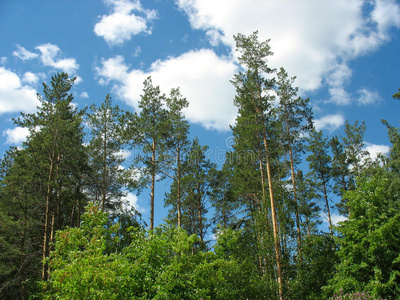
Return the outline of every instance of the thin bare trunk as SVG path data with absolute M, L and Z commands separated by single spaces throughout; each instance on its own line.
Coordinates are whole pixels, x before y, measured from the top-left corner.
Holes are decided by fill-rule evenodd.
M 260 163 L 260 173 L 262 188 L 262 195 L 263 203 L 265 204 L 266 199 L 265 188 L 265 183 L 263 167 L 261 156 L 260 154 L 259 165 Z
M 272 176 L 270 158 L 267 141 L 266 122 L 264 115 L 263 107 L 262 102 L 262 86 L 259 78 L 258 80 L 258 96 L 259 106 L 256 110 L 260 115 L 263 126 L 263 141 L 265 150 L 267 171 L 267 177 L 268 181 L 269 191 L 271 206 L 271 211 L 273 227 L 274 241 L 275 254 L 276 258 L 278 287 L 279 299 L 283 300 L 283 290 L 282 269 L 281 262 L 280 243 L 278 223 L 275 204 L 273 187 L 272 180 Z
M 295 213 L 296 221 L 298 245 L 298 253 L 300 261 L 302 260 L 301 249 L 301 233 L 300 222 L 298 204 L 296 186 L 295 176 L 294 167 L 294 162 L 292 150 L 292 146 L 290 140 L 289 141 L 289 154 L 290 158 L 291 176 L 292 181 L 293 195 L 295 207 Z M 289 127 L 287 127 L 287 132 L 289 135 Z
M 199 228 L 199 232 L 200 242 L 202 246 L 204 240 L 203 239 L 203 224 L 202 217 L 201 204 L 201 200 L 199 196 L 198 209 L 198 214 Z
M 180 152 L 180 148 L 178 144 L 177 151 L 177 211 L 178 227 L 180 227 L 182 226 L 181 219 L 181 167 Z
M 152 166 L 151 175 L 151 189 L 150 198 L 151 196 L 150 203 L 150 230 L 153 230 L 154 228 L 154 206 L 155 194 L 155 190 L 156 164 L 155 141 L 156 140 L 153 140 L 152 147 L 152 157 L 151 162 Z
M 327 193 L 326 184 L 325 180 L 323 180 L 323 190 L 325 203 L 327 211 L 328 218 L 330 231 L 330 233 L 333 237 L 333 229 L 332 225 L 330 209 L 328 197 Z
M 273 228 L 274 239 L 275 257 L 276 255 L 277 273 L 278 284 L 279 300 L 283 300 L 283 287 L 282 272 L 280 248 L 279 233 L 278 223 L 275 205 L 274 194 L 272 182 L 272 176 L 270 163 L 270 159 L 266 137 L 265 127 L 264 130 L 264 134 L 263 138 L 266 155 L 267 173 L 270 199 L 271 203 L 271 209 Z
M 104 211 L 105 207 L 106 198 L 107 190 L 106 182 L 107 180 L 107 160 L 106 162 L 107 156 L 107 126 L 106 126 L 104 134 L 103 149 L 103 169 L 102 188 L 102 195 L 101 206 L 101 210 Z

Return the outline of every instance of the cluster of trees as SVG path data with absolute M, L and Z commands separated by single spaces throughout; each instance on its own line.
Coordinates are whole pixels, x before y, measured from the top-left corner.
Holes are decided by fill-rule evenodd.
M 231 80 L 236 89 L 234 103 L 238 108 L 237 120 L 232 128 L 234 143 L 221 170 L 207 158 L 207 146 L 201 145 L 198 139 L 189 140 L 189 124 L 182 113 L 189 103 L 176 88 L 165 96 L 149 77 L 145 80 L 138 113 L 125 112 L 113 105 L 108 94 L 100 107 L 94 105 L 88 110 L 78 110 L 72 103 L 73 97 L 70 91 L 75 80 L 64 73 L 55 75 L 39 97 L 41 105 L 35 114 L 22 114 L 14 123 L 29 129 L 29 136 L 21 148 L 10 148 L 1 160 L 0 183 L 0 299 L 211 299 L 326 299 L 335 294 L 368 292 L 373 296 L 396 300 L 400 294 L 400 201 L 400 131 L 385 121 L 392 147 L 389 156 L 381 156 L 373 162 L 364 150 L 363 138 L 366 128 L 364 123 L 345 124 L 344 136 L 328 137 L 314 128 L 309 99 L 300 98 L 293 78 L 282 68 L 278 72 L 267 65 L 270 54 L 269 41 L 260 42 L 256 32 L 248 36 L 234 36 L 242 70 Z M 140 193 L 144 189 L 149 190 L 150 222 L 148 229 L 138 212 L 122 203 L 123 197 L 128 191 Z M 156 181 L 171 178 L 170 191 L 165 194 L 164 205 L 170 209 L 163 226 L 154 227 L 154 210 L 163 200 L 155 198 Z M 334 208 L 348 219 L 335 227 L 332 221 Z M 129 165 L 124 159 L 124 152 L 134 149 L 135 156 Z M 329 221 L 328 232 L 320 232 L 322 215 Z M 212 249 L 206 235 L 212 230 L 217 239 Z M 211 206 L 215 212 L 211 219 L 208 211 Z

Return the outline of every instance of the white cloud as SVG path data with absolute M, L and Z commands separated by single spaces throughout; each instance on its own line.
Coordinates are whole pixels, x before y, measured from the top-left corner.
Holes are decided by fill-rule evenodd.
M 129 70 L 129 66 L 125 64 L 122 55 L 102 61 L 102 65 L 96 69 L 101 84 L 107 84 L 114 80 L 115 84 L 113 91 L 130 105 L 137 109 L 145 78 L 151 75 L 154 85 L 159 85 L 163 93 L 168 94 L 171 88 L 180 87 L 183 96 L 187 98 L 190 104 L 185 113 L 187 119 L 194 123 L 198 123 L 209 129 L 215 129 L 223 131 L 229 129 L 228 125 L 233 124 L 237 110 L 233 105 L 235 90 L 230 81 L 237 70 L 237 66 L 230 60 L 219 57 L 211 50 L 203 49 L 195 51 L 190 51 L 178 57 L 171 57 L 164 61 L 160 60 L 153 63 L 147 73 L 140 70 Z
M 123 56 L 118 55 L 117 57 L 111 58 L 107 60 L 102 60 L 102 66 L 96 68 L 96 72 L 99 77 L 99 83 L 102 85 L 107 85 L 111 81 L 116 81 L 120 83 L 124 84 L 127 78 L 128 74 L 129 67 L 125 64 Z
M 123 197 L 122 198 L 123 203 L 129 208 L 129 207 L 133 207 L 139 212 L 143 214 L 143 213 L 147 213 L 147 209 L 143 208 L 139 203 L 140 201 L 136 195 L 131 193 L 127 193 L 127 195 Z
M 360 89 L 358 92 L 360 96 L 357 101 L 361 104 L 363 105 L 376 104 L 382 101 L 382 99 L 376 91 L 372 91 L 365 89 Z
M 8 58 L 6 57 L 0 57 L 0 64 L 6 64 L 8 60 Z
M 129 158 L 132 154 L 132 151 L 124 149 L 120 149 L 116 155 L 122 159 L 125 160 Z
M 343 116 L 338 114 L 331 114 L 333 115 L 328 115 L 323 117 L 319 119 L 314 120 L 314 125 L 317 130 L 320 130 L 325 129 L 331 132 L 335 131 L 337 129 L 345 123 L 345 120 Z
M 85 98 L 89 98 L 89 96 L 87 92 L 82 92 L 80 95 L 80 97 Z
M 141 46 L 140 48 L 139 46 L 135 48 L 133 55 L 133 57 L 138 57 L 141 53 L 142 49 L 141 51 Z
M 348 220 L 348 218 L 347 217 L 336 214 L 332 214 L 331 217 L 332 224 L 335 226 L 340 225 L 339 222 L 342 222 Z
M 26 72 L 23 76 L 22 81 L 28 84 L 35 85 L 37 84 L 39 80 L 39 76 L 31 72 Z
M 376 0 L 376 5 L 375 9 L 372 14 L 372 18 L 378 27 L 378 31 L 382 40 L 389 40 L 388 31 L 392 26 L 400 27 L 400 8 L 398 4 L 393 0 Z
M 338 86 L 336 87 L 330 87 L 329 89 L 330 99 L 329 101 L 336 103 L 334 104 L 343 105 L 349 105 L 351 102 L 351 97 L 347 91 L 342 86 Z
M 15 45 L 17 46 L 17 51 L 16 49 L 13 53 L 13 55 L 21 59 L 22 60 L 28 60 L 36 58 L 40 55 L 36 53 L 34 53 L 29 51 L 23 47 L 19 45 Z
M 132 36 L 141 33 L 151 34 L 151 28 L 148 24 L 151 20 L 155 19 L 157 15 L 156 11 L 143 8 L 139 0 L 104 0 L 105 3 L 112 7 L 113 13 L 109 15 L 103 15 L 98 23 L 95 25 L 94 30 L 95 34 L 104 38 L 109 45 L 120 45 L 132 38 Z M 141 15 L 137 15 L 131 12 L 136 12 Z
M 348 220 L 348 218 L 344 216 L 335 213 L 331 213 L 331 221 L 333 226 L 340 226 L 340 224 L 338 223 Z M 326 230 L 329 230 L 329 220 L 328 216 L 325 212 L 321 212 L 320 215 L 321 219 L 322 219 L 325 226 L 326 226 Z
M 374 50 L 388 39 L 389 31 L 392 26 L 400 27 L 400 12 L 399 5 L 393 0 L 378 0 L 371 3 L 371 10 L 369 16 L 363 0 L 316 1 L 312 0 L 297 1 L 293 0 L 286 1 L 272 0 L 267 1 L 227 0 L 176 0 L 178 6 L 186 13 L 193 28 L 204 30 L 209 37 L 212 44 L 216 44 L 217 40 L 235 49 L 232 36 L 240 32 L 247 35 L 258 29 L 260 40 L 271 39 L 270 45 L 274 54 L 269 60 L 272 67 L 278 68 L 282 66 L 290 73 L 297 76 L 297 85 L 304 90 L 314 90 L 321 87 L 325 79 L 333 70 L 329 67 L 340 64 L 344 65 L 349 60 Z
M 0 66 L 0 113 L 13 112 L 33 112 L 40 103 L 37 98 L 36 94 L 36 90 L 28 85 L 23 85 L 18 75 Z
M 19 145 L 26 140 L 26 139 L 29 134 L 29 128 L 17 127 L 13 129 L 8 129 L 3 131 L 3 136 L 6 136 L 6 143 L 9 144 L 15 145 Z
M 53 68 L 61 70 L 71 75 L 75 74 L 79 67 L 79 65 L 74 58 L 66 58 L 62 59 L 58 57 L 61 53 L 60 47 L 52 44 L 48 43 L 36 47 L 41 53 L 40 57 L 44 66 L 54 67 Z
M 335 63 L 330 67 L 330 71 L 328 71 L 326 77 L 327 77 L 326 81 L 329 87 L 330 101 L 335 103 L 339 105 L 347 105 L 351 103 L 351 97 L 346 91 L 344 87 L 349 81 L 352 75 L 352 71 L 346 63 L 337 64 L 339 63 Z
M 390 147 L 386 145 L 379 145 L 373 144 L 366 142 L 364 142 L 365 145 L 364 150 L 368 151 L 369 155 L 372 160 L 375 160 L 378 156 L 379 152 L 381 154 L 388 154 L 390 150 Z

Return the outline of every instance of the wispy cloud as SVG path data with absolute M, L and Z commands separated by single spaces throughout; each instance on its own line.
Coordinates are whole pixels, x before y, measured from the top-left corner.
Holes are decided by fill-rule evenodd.
M 369 90 L 364 88 L 359 90 L 358 93 L 360 96 L 357 101 L 358 101 L 359 104 L 364 105 L 377 104 L 383 101 L 382 100 L 382 99 L 378 93 L 378 92 Z
M 22 60 L 28 60 L 36 58 L 40 55 L 39 54 L 32 52 L 29 51 L 23 47 L 19 45 L 16 45 L 17 48 L 18 49 L 13 52 L 13 55 L 21 59 Z

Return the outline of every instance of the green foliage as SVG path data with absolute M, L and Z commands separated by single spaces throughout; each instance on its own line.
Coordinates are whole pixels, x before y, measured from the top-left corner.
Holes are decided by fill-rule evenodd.
M 382 298 L 377 298 L 368 294 L 368 293 L 363 292 L 353 293 L 346 293 L 346 294 L 342 291 L 328 299 L 331 300 L 385 300 Z
M 354 292 L 365 291 L 376 297 L 384 297 L 390 299 L 398 299 L 400 292 L 399 286 L 400 280 L 400 219 L 398 195 L 398 189 L 393 191 L 389 187 L 394 179 L 398 178 L 398 174 L 391 174 L 382 170 L 374 176 L 359 176 L 355 191 L 349 191 L 345 194 L 349 209 L 349 219 L 336 228 L 342 236 L 339 241 L 341 246 L 338 254 L 340 259 L 335 276 L 330 283 L 330 290 L 337 293 L 341 289 L 345 292 Z
M 310 235 L 305 237 L 303 241 L 302 254 L 302 261 L 297 264 L 295 272 L 296 276 L 291 283 L 291 295 L 290 299 L 295 299 L 302 300 L 311 299 L 315 300 L 319 299 L 324 300 L 327 298 L 322 294 L 322 289 L 332 277 L 335 271 L 335 265 L 337 262 L 337 258 L 334 250 L 335 243 L 332 237 L 326 234 L 320 235 Z
M 51 276 L 49 284 L 45 285 L 45 290 L 42 295 L 44 299 L 128 299 L 135 284 L 130 276 L 132 267 L 126 257 L 118 253 L 107 254 L 107 249 L 113 243 L 117 242 L 119 237 L 115 235 L 118 226 L 107 227 L 107 214 L 99 210 L 99 208 L 93 205 L 89 205 L 85 214 L 83 215 L 81 227 L 77 228 L 70 228 L 57 233 L 55 248 L 50 257 Z
M 41 284 L 43 291 L 35 297 L 45 299 L 186 299 L 246 299 L 272 299 L 270 290 L 256 270 L 250 259 L 224 258 L 215 253 L 209 252 L 194 251 L 194 245 L 197 240 L 196 235 L 188 236 L 184 230 L 178 227 L 156 227 L 152 232 L 137 228 L 131 231 L 132 243 L 121 251 L 108 252 L 110 248 L 117 249 L 111 246 L 119 240 L 118 230 L 119 225 L 107 226 L 107 214 L 91 203 L 82 218 L 82 225 L 78 228 L 69 228 L 57 233 L 55 248 L 50 258 L 51 273 L 50 282 Z M 228 241 L 228 235 L 216 253 L 227 252 L 221 248 L 229 247 L 233 250 L 236 241 Z M 231 246 L 225 245 L 230 242 Z

